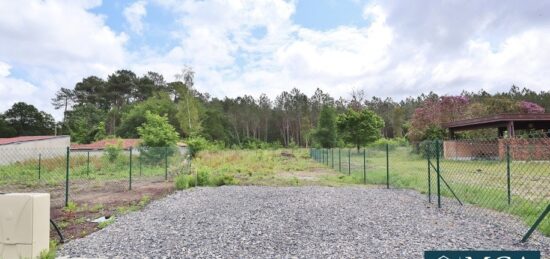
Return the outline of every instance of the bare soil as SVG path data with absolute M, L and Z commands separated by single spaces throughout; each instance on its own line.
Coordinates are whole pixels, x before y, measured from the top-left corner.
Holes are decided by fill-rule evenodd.
M 165 181 L 149 182 L 145 181 L 133 183 L 132 190 L 128 190 L 126 185 L 122 188 L 112 188 L 123 183 L 115 181 L 105 183 L 104 188 L 81 188 L 78 193 L 71 193 L 70 200 L 76 204 L 76 209 L 72 211 L 63 208 L 63 206 L 52 206 L 51 211 L 51 218 L 60 227 L 66 241 L 83 237 L 100 229 L 98 224 L 90 221 L 103 216 L 108 217 L 141 208 L 147 202 L 158 199 L 167 195 L 174 191 L 174 187 L 172 181 Z M 60 240 L 58 235 L 52 227 L 50 234 L 53 240 Z M 51 204 L 63 204 L 63 202 L 56 201 Z

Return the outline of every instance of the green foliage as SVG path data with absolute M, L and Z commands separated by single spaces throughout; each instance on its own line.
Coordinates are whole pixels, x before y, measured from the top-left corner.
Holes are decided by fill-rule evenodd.
M 49 135 L 54 133 L 55 121 L 51 115 L 39 110 L 32 105 L 27 104 L 23 102 L 16 103 L 2 115 L 3 122 L 0 122 L 0 134 L 5 135 L 13 135 L 14 131 L 16 136 L 27 135 Z
M 2 138 L 13 137 L 17 135 L 17 131 L 7 123 L 3 117 L 3 116 L 0 115 L 0 138 Z
M 358 112 L 351 109 L 349 109 L 344 113 L 339 115 L 337 121 L 337 125 L 343 139 L 348 143 L 352 143 L 358 150 L 359 147 L 373 142 L 380 138 L 380 130 L 384 125 L 382 118 L 371 111 L 367 109 Z
M 135 138 L 139 137 L 137 130 L 137 128 L 146 122 L 146 112 L 149 111 L 152 113 L 167 117 L 171 125 L 177 125 L 178 123 L 176 117 L 177 110 L 175 105 L 172 102 L 167 94 L 159 94 L 158 96 L 154 96 L 142 102 L 137 103 L 130 106 L 127 111 L 123 112 L 121 120 L 121 124 L 117 129 L 117 134 L 122 137 L 127 138 Z
M 215 186 L 232 185 L 236 184 L 234 176 L 223 172 L 215 172 L 208 170 L 204 167 L 196 171 L 196 175 L 190 175 L 186 174 L 178 175 L 175 179 L 175 186 L 177 190 L 182 190 L 187 189 L 193 187 L 197 184 L 197 186 Z
M 386 145 L 387 145 L 389 150 L 394 150 L 398 147 L 408 146 L 408 142 L 406 139 L 402 138 L 397 138 L 391 139 L 385 138 L 381 138 L 368 145 L 368 147 L 373 148 L 377 150 L 381 150 L 382 151 L 386 149 Z
M 57 242 L 53 240 L 50 240 L 49 245 L 49 250 L 45 251 L 41 251 L 39 257 L 41 259 L 54 259 L 56 258 L 57 248 Z
M 118 139 L 117 141 L 116 139 L 116 144 L 107 144 L 104 151 L 105 151 L 103 155 L 108 161 L 112 163 L 118 159 L 123 150 L 122 149 L 122 140 Z
M 145 115 L 146 121 L 138 128 L 138 132 L 142 141 L 142 145 L 150 147 L 159 147 L 174 146 L 177 142 L 179 138 L 178 134 L 173 126 L 169 124 L 167 117 L 162 116 L 146 111 Z
M 195 157 L 200 151 L 208 149 L 212 150 L 215 149 L 220 149 L 224 146 L 220 143 L 216 143 L 208 141 L 207 139 L 201 136 L 193 136 L 195 137 L 190 137 L 185 140 L 186 143 L 188 148 L 189 153 L 191 157 Z
M 270 143 L 253 138 L 246 138 L 246 139 L 242 141 L 240 148 L 245 149 L 273 149 L 282 148 L 281 144 L 277 142 L 273 143 Z M 292 146 L 296 146 L 296 144 L 291 141 L 291 143 L 289 143 L 289 147 L 292 148 Z
M 187 189 L 194 186 L 194 180 L 193 176 L 186 174 L 181 174 L 176 177 L 174 181 L 175 183 L 175 188 L 178 190 L 182 190 Z
M 325 105 L 321 110 L 318 124 L 317 128 L 315 132 L 315 139 L 319 142 L 321 147 L 326 148 L 331 148 L 336 146 L 337 129 L 336 122 L 336 114 L 335 110 L 331 107 Z
M 106 112 L 90 104 L 86 104 L 84 105 L 79 105 L 74 107 L 72 111 L 67 112 L 67 126 L 71 136 L 71 141 L 79 143 L 89 143 L 104 138 L 106 135 L 106 128 L 104 120 L 106 119 Z
M 115 222 L 115 218 L 116 217 L 112 216 L 110 218 L 106 220 L 101 222 L 98 224 L 98 228 L 101 229 L 105 228 Z
M 428 126 L 424 133 L 422 140 L 440 140 L 444 139 L 446 135 L 446 130 L 441 127 L 437 125 L 433 124 L 432 124 Z

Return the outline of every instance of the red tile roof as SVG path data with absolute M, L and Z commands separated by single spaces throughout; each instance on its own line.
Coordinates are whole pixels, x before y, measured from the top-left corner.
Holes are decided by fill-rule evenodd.
M 105 149 L 108 145 L 117 145 L 119 140 L 122 142 L 122 148 L 124 149 L 128 149 L 131 147 L 133 148 L 138 146 L 140 141 L 140 139 L 105 139 L 107 140 L 102 140 L 98 141 L 88 144 L 71 144 L 71 150 L 101 150 Z
M 60 137 L 66 137 L 64 136 L 18 136 L 20 137 L 4 138 L 0 138 L 0 145 L 2 145 L 18 143 L 30 141 L 34 141 L 50 139 Z

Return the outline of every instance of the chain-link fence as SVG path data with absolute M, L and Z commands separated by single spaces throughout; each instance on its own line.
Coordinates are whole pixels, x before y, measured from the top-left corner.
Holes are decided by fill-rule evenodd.
M 545 139 L 529 140 L 512 139 L 512 140 L 501 139 L 492 141 L 472 140 L 450 141 L 426 141 L 413 146 L 383 145 L 357 149 L 338 149 L 311 149 L 310 154 L 312 158 L 352 178 L 353 182 L 380 185 L 386 188 L 405 188 L 414 189 L 427 194 L 429 202 L 437 203 L 439 207 L 452 206 L 460 206 L 461 209 L 472 210 L 482 207 L 517 215 L 529 226 L 536 228 L 546 235 L 550 235 L 550 219 L 544 217 L 550 207 L 550 140 Z
M 148 188 L 157 184 L 167 184 L 167 180 L 189 169 L 188 155 L 185 150 L 177 147 L 140 147 L 127 150 L 117 149 L 95 150 L 70 150 L 70 148 L 41 148 L 26 149 L 16 147 L 2 149 L 0 156 L 0 192 L 50 192 L 52 209 L 65 206 L 70 202 L 81 204 L 107 203 L 106 199 L 116 199 L 119 194 L 131 190 Z

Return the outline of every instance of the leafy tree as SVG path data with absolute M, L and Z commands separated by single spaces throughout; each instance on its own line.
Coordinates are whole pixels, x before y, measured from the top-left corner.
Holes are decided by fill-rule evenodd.
M 172 146 L 176 144 L 179 138 L 179 136 L 174 127 L 168 122 L 168 118 L 164 116 L 157 115 L 147 111 L 145 115 L 146 121 L 142 126 L 138 127 L 138 131 L 139 135 L 142 140 L 142 144 L 148 147 L 161 147 Z
M 203 131 L 202 134 L 209 140 L 220 140 L 227 144 L 230 144 L 229 134 L 228 134 L 226 129 L 230 129 L 229 123 L 224 116 L 222 112 L 217 109 L 208 109 L 204 115 L 204 119 L 202 123 L 203 127 Z
M 202 128 L 201 123 L 201 105 L 197 98 L 190 96 L 190 92 L 183 90 L 179 91 L 181 98 L 177 106 L 177 118 L 179 122 L 183 135 L 190 136 L 201 132 Z
M 13 137 L 17 135 L 17 131 L 7 123 L 3 117 L 3 116 L 0 115 L 0 138 L 2 138 Z
M 331 148 L 336 146 L 336 136 L 337 132 L 336 121 L 336 115 L 335 110 L 331 107 L 325 105 L 321 110 L 318 124 L 317 128 L 315 132 L 315 139 L 320 143 L 322 147 L 327 148 Z
M 124 138 L 135 138 L 140 137 L 136 129 L 146 121 L 145 115 L 147 111 L 163 116 L 167 116 L 170 123 L 178 129 L 179 123 L 176 117 L 177 111 L 176 107 L 167 94 L 160 94 L 144 101 L 133 104 L 127 107 L 127 111 L 123 112 L 120 125 L 117 129 L 117 135 Z
M 106 133 L 105 121 L 106 117 L 106 111 L 98 108 L 92 104 L 84 104 L 75 106 L 72 111 L 67 112 L 67 123 L 71 137 L 71 140 L 78 143 L 89 143 L 101 138 L 105 137 Z
M 13 128 L 18 136 L 25 135 L 49 135 L 54 133 L 55 121 L 51 115 L 39 110 L 32 105 L 27 104 L 23 102 L 16 103 L 8 110 L 3 115 L 4 119 L 8 127 Z
M 344 113 L 337 116 L 337 126 L 345 142 L 354 144 L 359 152 L 360 146 L 369 144 L 375 141 L 381 137 L 380 129 L 384 127 L 383 119 L 372 111 L 367 109 L 364 109 L 360 111 L 354 111 L 353 109 L 349 109 Z
M 56 95 L 52 100 L 52 104 L 56 110 L 59 109 L 63 108 L 63 122 L 62 120 L 63 129 L 67 128 L 66 122 L 66 118 L 68 109 L 74 102 L 75 96 L 74 91 L 71 90 L 66 88 L 61 88 L 56 94 Z

